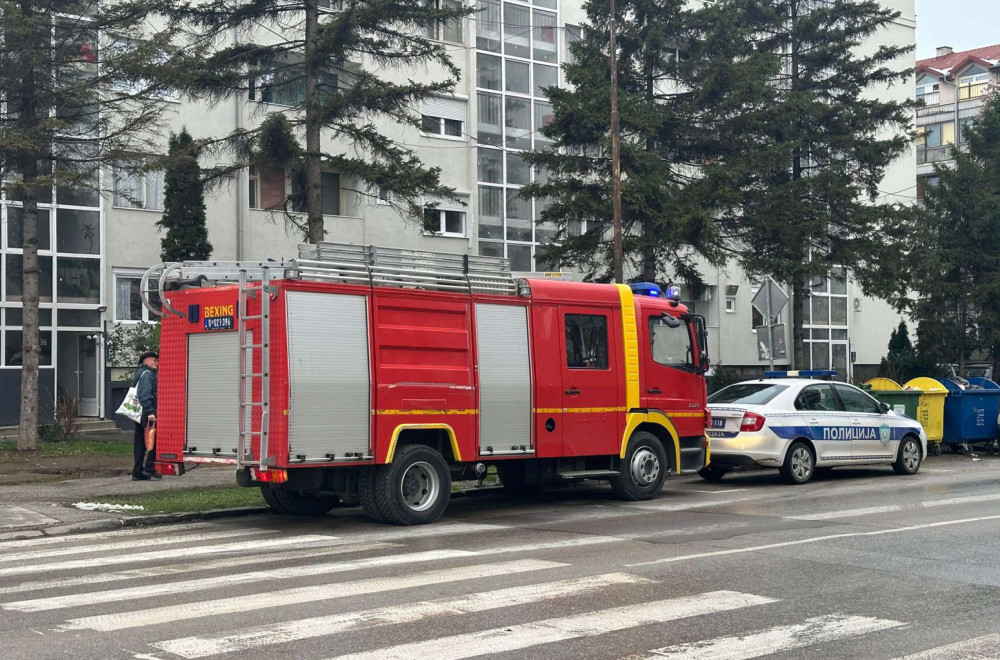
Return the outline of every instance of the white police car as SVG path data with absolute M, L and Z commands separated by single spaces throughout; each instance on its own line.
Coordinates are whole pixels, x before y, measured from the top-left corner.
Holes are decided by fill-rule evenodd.
M 708 481 L 717 480 L 736 467 L 776 467 L 788 483 L 799 484 L 809 481 L 818 469 L 852 465 L 890 464 L 897 474 L 912 475 L 918 471 L 927 450 L 926 434 L 918 422 L 895 413 L 860 389 L 847 384 L 814 379 L 832 376 L 834 372 L 815 371 L 811 372 L 769 372 L 762 380 L 747 381 L 731 385 L 711 395 L 707 401 L 713 419 L 708 434 L 711 439 L 711 461 L 699 474 Z

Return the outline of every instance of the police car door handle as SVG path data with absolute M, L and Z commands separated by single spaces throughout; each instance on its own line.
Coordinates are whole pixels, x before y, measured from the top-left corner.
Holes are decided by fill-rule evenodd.
M 821 423 L 819 419 L 814 417 L 815 418 L 812 418 L 808 419 L 808 423 L 812 425 L 816 425 Z

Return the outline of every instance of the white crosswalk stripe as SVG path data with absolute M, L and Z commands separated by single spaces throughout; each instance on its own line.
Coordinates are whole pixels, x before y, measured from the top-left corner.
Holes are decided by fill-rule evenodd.
M 24 582 L 8 587 L 0 587 L 0 595 L 68 588 L 128 580 L 146 580 L 150 578 L 249 565 L 257 565 L 282 561 L 300 560 L 339 554 L 398 548 L 400 544 L 380 542 L 364 543 L 325 544 L 317 548 L 268 553 L 264 552 L 247 556 L 210 559 L 191 562 L 172 563 L 168 565 L 133 569 L 114 572 L 57 579 L 39 580 Z
M 995 660 L 1000 659 L 1000 634 L 990 634 L 984 636 L 931 649 L 905 656 L 898 660 Z
M 155 526 L 151 527 L 136 527 L 118 530 L 54 536 L 47 536 L 0 542 L 0 551 L 27 547 L 30 548 L 48 545 L 67 544 L 83 541 L 99 540 L 110 541 L 121 538 L 128 538 L 136 536 L 157 536 L 162 534 L 163 527 Z M 170 533 L 209 528 L 218 528 L 218 526 L 208 522 L 198 522 L 194 523 L 177 523 L 169 526 Z
M 193 619 L 209 616 L 247 612 L 298 604 L 325 601 L 473 579 L 483 579 L 533 571 L 565 567 L 564 563 L 529 559 L 515 561 L 473 565 L 408 574 L 394 577 L 378 577 L 338 583 L 332 588 L 329 584 L 267 592 L 254 597 L 241 596 L 140 610 L 72 619 L 62 626 L 61 630 L 91 629 L 105 632 Z
M 812 514 L 785 516 L 785 518 L 793 520 L 814 521 L 830 520 L 862 516 L 901 511 L 903 507 L 898 505 L 887 505 L 885 506 L 878 506 L 834 511 Z
M 260 551 L 271 548 L 334 542 L 338 537 L 323 535 L 301 535 L 264 539 L 226 544 L 201 546 L 180 549 L 176 548 L 131 554 L 105 555 L 83 559 L 10 567 L 0 569 L 0 577 L 23 575 L 91 568 L 93 567 L 174 559 L 182 555 L 186 557 L 201 555 Z
M 571 597 L 580 599 L 610 586 L 653 582 L 644 578 L 622 573 L 607 574 L 496 590 L 428 601 L 414 602 L 379 608 L 305 619 L 263 626 L 220 637 L 189 637 L 152 644 L 157 648 L 188 659 L 201 658 L 213 655 L 250 650 L 270 645 L 289 642 L 394 624 L 414 622 L 437 617 L 448 617 Z
M 251 528 L 212 532 L 182 536 L 162 536 L 151 538 L 140 538 L 90 545 L 83 545 L 0 555 L 0 562 L 28 561 L 82 554 L 112 552 L 137 548 L 144 548 L 183 544 L 269 534 L 274 535 L 273 531 Z M 182 550 L 170 550 L 176 554 Z
M 215 576 L 199 579 L 94 592 L 71 595 L 26 600 L 0 604 L 1 609 L 27 612 L 49 610 L 183 593 L 191 593 L 250 582 L 289 579 L 326 575 L 363 569 L 436 561 L 473 556 L 477 554 L 473 551 L 451 550 L 436 550 L 423 552 L 375 557 L 332 563 L 325 563 Z M 338 550 L 335 546 L 332 551 Z
M 745 660 L 883 630 L 905 625 L 901 622 L 869 617 L 833 614 L 808 619 L 801 623 L 776 627 L 760 632 L 681 644 L 651 651 L 645 660 Z
M 520 650 L 540 645 L 599 635 L 641 626 L 770 603 L 773 599 L 731 591 L 712 592 L 607 609 L 428 640 L 346 655 L 338 656 L 335 660 L 409 660 L 413 658 L 426 657 L 436 660 L 456 660 Z

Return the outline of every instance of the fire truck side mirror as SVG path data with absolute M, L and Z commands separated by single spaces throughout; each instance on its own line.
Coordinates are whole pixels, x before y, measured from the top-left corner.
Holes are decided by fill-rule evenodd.
M 661 322 L 665 325 L 671 328 L 677 328 L 682 325 L 682 321 L 676 317 L 666 313 L 662 313 L 660 318 Z

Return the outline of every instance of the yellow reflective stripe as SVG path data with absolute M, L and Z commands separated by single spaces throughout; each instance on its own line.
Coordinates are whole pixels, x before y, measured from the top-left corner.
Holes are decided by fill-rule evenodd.
M 640 404 L 639 385 L 640 380 L 639 369 L 639 351 L 635 307 L 633 293 L 627 285 L 617 283 L 622 311 L 622 321 L 626 394 L 626 410 L 638 408 Z
M 385 462 L 388 465 L 393 459 L 396 446 L 399 435 L 405 430 L 416 429 L 422 430 L 431 429 L 445 430 L 448 434 L 453 451 L 453 455 L 456 462 L 461 462 L 461 456 L 456 436 L 453 429 L 450 425 L 438 423 L 430 423 L 428 424 L 402 424 L 397 426 L 394 430 L 391 438 Z
M 472 415 L 480 413 L 477 409 L 457 409 L 435 410 L 428 410 L 424 409 L 416 410 L 384 409 L 376 411 L 372 411 L 376 414 L 381 415 Z
M 584 407 L 582 408 L 540 408 L 533 410 L 537 414 L 574 413 L 595 413 L 618 412 L 625 412 L 625 407 Z
M 666 415 L 659 411 L 649 411 L 645 412 L 638 412 L 628 413 L 626 426 L 621 443 L 620 458 L 624 460 L 628 441 L 635 430 L 639 425 L 646 422 L 656 424 L 664 428 L 674 441 L 674 447 L 677 470 L 680 470 L 681 463 L 679 441 L 679 437 L 675 427 L 671 421 Z
M 704 412 L 689 412 L 667 411 L 666 415 L 671 418 L 700 418 L 704 416 Z

